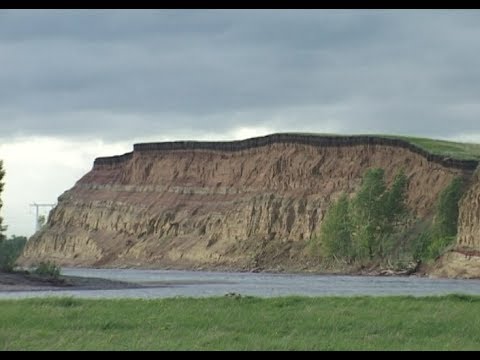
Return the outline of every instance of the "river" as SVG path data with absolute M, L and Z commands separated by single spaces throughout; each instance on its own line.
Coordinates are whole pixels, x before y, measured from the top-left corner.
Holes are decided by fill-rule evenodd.
M 452 294 L 450 293 L 480 295 L 480 280 L 442 279 L 431 279 L 412 276 L 408 277 L 389 277 L 294 274 L 250 273 L 162 270 L 62 268 L 62 274 L 78 276 L 95 277 L 141 283 L 146 284 L 145 288 L 106 290 L 65 290 L 43 291 L 20 291 L 0 293 L 0 299 L 54 296 L 69 296 L 87 298 L 160 298 L 181 296 L 191 297 L 221 296 L 231 293 L 264 297 L 295 295 L 312 296 L 344 296 L 367 295 L 377 296 L 396 295 L 408 295 L 419 296 Z

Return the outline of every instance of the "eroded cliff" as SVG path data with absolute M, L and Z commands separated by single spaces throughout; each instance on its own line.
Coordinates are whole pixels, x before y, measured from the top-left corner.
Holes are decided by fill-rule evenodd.
M 96 159 L 93 169 L 78 181 L 74 187 L 62 194 L 45 227 L 30 239 L 20 261 L 23 266 L 49 259 L 63 265 L 92 266 L 120 266 L 198 268 L 307 270 L 316 266 L 305 249 L 308 240 L 317 233 L 329 204 L 343 192 L 353 193 L 358 189 L 363 173 L 370 167 L 383 167 L 389 183 L 400 168 L 404 168 L 409 180 L 407 201 L 409 209 L 419 218 L 430 216 L 439 193 L 457 174 L 469 178 L 477 162 L 457 161 L 429 154 L 403 141 L 371 137 L 333 137 L 272 135 L 243 141 L 215 143 L 187 142 L 136 144 L 133 152 L 120 156 Z M 468 226 L 475 226 L 478 233 L 478 188 L 469 196 L 476 199 L 476 219 L 463 220 L 462 234 Z M 463 242 L 473 241 L 478 249 L 478 238 L 461 237 Z M 462 206 L 462 219 L 474 216 Z M 476 220 L 476 225 L 467 225 Z
M 439 259 L 430 273 L 435 276 L 446 277 L 453 277 L 476 278 L 480 278 L 480 167 L 472 177 L 468 186 L 468 189 L 460 201 L 458 227 L 458 232 L 456 244 Z

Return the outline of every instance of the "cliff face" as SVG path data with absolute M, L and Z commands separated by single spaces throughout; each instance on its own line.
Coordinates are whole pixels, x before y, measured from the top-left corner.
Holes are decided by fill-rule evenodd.
M 435 267 L 431 272 L 433 275 L 445 277 L 455 277 L 476 278 L 480 277 L 480 167 L 472 177 L 467 191 L 461 199 L 459 209 L 459 221 L 457 241 L 454 247 L 448 252 L 440 258 Z
M 319 229 L 329 204 L 343 192 L 353 193 L 358 189 L 363 173 L 370 167 L 383 167 L 390 183 L 399 168 L 404 168 L 409 179 L 408 206 L 419 218 L 431 214 L 439 192 L 457 175 L 469 176 L 475 164 L 432 157 L 405 143 L 387 139 L 329 138 L 287 137 L 283 136 L 252 139 L 242 142 L 220 143 L 168 143 L 135 145 L 133 152 L 121 156 L 97 159 L 92 170 L 79 180 L 74 187 L 61 195 L 44 228 L 30 239 L 20 261 L 24 266 L 43 260 L 52 260 L 62 265 L 93 266 L 129 266 L 191 268 L 266 269 L 304 270 L 314 266 L 305 250 L 307 242 Z M 476 227 L 478 233 L 478 188 L 476 194 Z

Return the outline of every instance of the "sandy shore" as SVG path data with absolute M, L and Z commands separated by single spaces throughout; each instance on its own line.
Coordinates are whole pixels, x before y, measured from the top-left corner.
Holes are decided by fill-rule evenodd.
M 58 278 L 54 278 L 45 276 L 40 276 L 23 272 L 8 273 L 0 272 L 0 292 L 27 291 L 75 290 L 110 290 L 117 289 L 165 287 L 192 285 L 219 284 L 227 284 L 230 282 L 220 281 L 200 281 L 196 280 L 192 281 L 187 280 L 165 281 L 150 281 L 137 283 L 89 277 L 69 276 L 62 275 Z
M 93 278 L 70 276 L 62 276 L 55 278 L 45 276 L 41 276 L 21 272 L 9 273 L 0 272 L 0 292 L 17 291 L 29 291 L 62 290 L 93 290 L 102 289 L 106 290 L 111 289 L 140 288 L 146 286 L 139 284 L 112 280 L 97 278 Z

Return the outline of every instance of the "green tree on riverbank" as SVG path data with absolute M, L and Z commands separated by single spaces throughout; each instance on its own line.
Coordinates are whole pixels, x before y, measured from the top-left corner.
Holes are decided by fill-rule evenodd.
M 347 195 L 343 193 L 336 203 L 333 203 L 326 216 L 322 225 L 320 237 L 321 236 L 323 252 L 327 257 L 339 259 L 340 258 L 350 261 L 354 255 L 352 249 L 352 229 L 351 220 L 349 214 L 349 208 L 350 204 Z
M 0 215 L 0 271 L 12 271 L 14 267 L 15 260 L 17 259 L 26 243 L 27 239 L 26 237 L 13 235 L 10 239 L 7 240 L 5 234 L 6 226 L 3 225 L 3 219 Z M 0 160 L 0 212 L 2 207 L 3 203 L 1 199 L 1 195 L 4 188 L 4 184 L 3 180 L 5 173 L 3 166 L 3 162 L 4 161 Z
M 24 236 L 20 236 L 12 235 L 9 239 L 5 239 L 4 241 L 0 243 L 0 271 L 5 271 L 9 272 L 13 271 L 15 266 L 15 262 L 20 255 L 28 239 Z
M 408 181 L 403 171 L 398 172 L 390 188 L 386 186 L 384 170 L 379 168 L 373 168 L 366 171 L 359 190 L 353 198 L 349 199 L 346 194 L 342 194 L 336 202 L 332 203 L 326 214 L 321 227 L 319 237 L 312 240 L 313 245 L 312 249 L 325 260 L 343 261 L 348 263 L 357 262 L 364 263 L 397 261 L 430 261 L 441 255 L 456 239 L 459 208 L 459 202 L 465 189 L 465 180 L 461 177 L 456 177 L 440 192 L 432 218 L 423 224 L 424 220 L 418 219 L 407 226 L 407 220 L 414 220 L 409 216 L 405 201 Z
M 384 170 L 380 168 L 373 168 L 366 171 L 360 189 L 354 198 L 349 200 L 346 194 L 342 194 L 338 201 L 332 204 L 327 213 L 320 232 L 320 239 L 325 258 L 341 259 L 349 262 L 353 260 L 362 260 L 383 259 L 389 255 L 396 244 L 393 236 L 403 224 L 402 220 L 407 214 L 407 209 L 405 204 L 407 181 L 406 176 L 402 170 L 397 174 L 391 187 L 387 189 Z
M 459 177 L 455 177 L 451 182 L 440 194 L 436 204 L 435 213 L 433 221 L 428 228 L 423 231 L 418 237 L 413 244 L 413 250 L 414 256 L 417 260 L 428 261 L 435 259 L 444 252 L 446 248 L 454 243 L 457 233 L 459 210 L 459 202 L 465 190 L 465 182 L 463 178 Z

